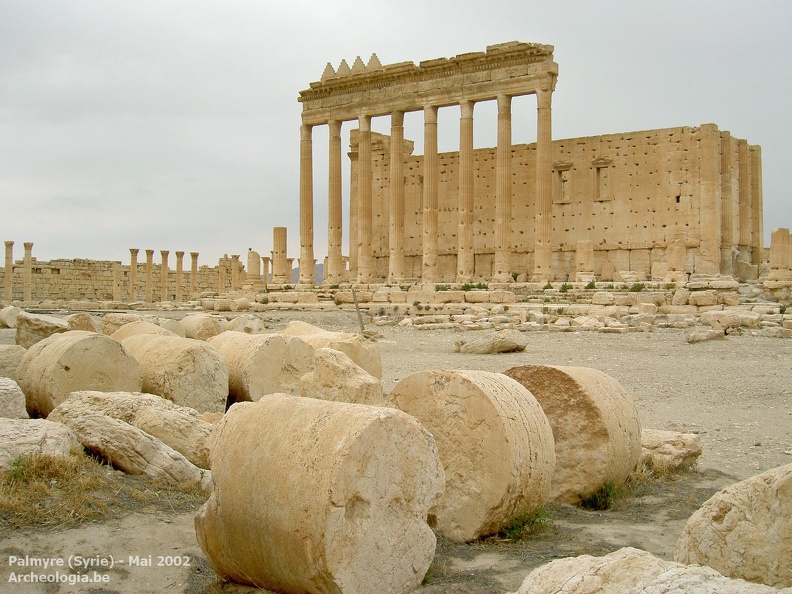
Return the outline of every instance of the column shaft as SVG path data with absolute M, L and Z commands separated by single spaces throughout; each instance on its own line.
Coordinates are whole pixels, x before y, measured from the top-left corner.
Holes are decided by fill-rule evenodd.
M 508 282 L 512 281 L 511 272 L 511 220 L 512 212 L 511 169 L 511 97 L 500 94 L 497 98 L 498 109 L 497 147 L 496 152 L 496 193 L 495 252 L 493 264 L 493 279 L 499 282 Z
M 29 242 L 25 242 L 24 245 L 23 274 L 23 301 L 28 302 L 32 301 L 32 249 L 33 243 Z
M 745 261 L 752 261 L 750 253 L 752 242 L 752 229 L 751 180 L 750 153 L 747 141 L 740 139 L 738 143 L 739 177 L 739 238 L 738 245 Z
M 358 252 L 358 274 L 357 281 L 361 284 L 367 284 L 372 281 L 373 265 L 372 242 L 372 180 L 370 116 L 362 115 L 359 119 L 358 196 L 359 205 L 358 216 L 359 233 Z
M 161 284 L 160 301 L 164 302 L 168 301 L 169 292 L 168 291 L 168 279 L 169 273 L 168 262 L 169 250 L 161 250 Z
M 191 263 L 190 286 L 190 290 L 191 296 L 195 296 L 197 292 L 198 284 L 198 262 L 199 252 L 191 252 Z
M 733 156 L 735 143 L 729 132 L 721 132 L 721 195 L 722 207 L 721 230 L 721 256 L 720 267 L 721 273 L 730 276 L 734 274 L 732 258 L 732 251 L 736 249 L 737 239 L 734 212 L 734 190 L 733 183 L 734 177 L 732 168 L 734 163 Z
M 329 162 L 328 211 L 329 218 L 328 227 L 328 268 L 325 272 L 325 284 L 337 284 L 342 281 L 343 267 L 342 244 L 343 227 L 342 218 L 342 156 L 341 131 L 342 121 L 332 120 L 329 123 Z
M 129 293 L 128 297 L 130 301 L 137 301 L 137 279 L 138 265 L 137 260 L 139 249 L 135 248 L 130 248 L 130 259 L 129 282 Z
M 304 124 L 301 127 L 300 154 L 300 241 L 301 247 L 299 265 L 299 282 L 303 284 L 314 285 L 315 263 L 313 243 L 313 180 L 312 157 L 312 126 Z
M 391 113 L 390 173 L 389 188 L 390 192 L 389 217 L 389 269 L 388 280 L 392 283 L 400 283 L 404 277 L 404 218 L 405 198 L 404 175 L 404 129 L 403 125 L 404 113 L 400 111 Z
M 752 264 L 757 265 L 761 265 L 763 258 L 764 245 L 763 236 L 763 200 L 762 177 L 761 147 L 757 145 L 753 145 L 749 147 L 751 178 L 751 199 L 752 221 L 753 251 L 752 249 Z
M 437 233 L 438 211 L 439 177 L 439 166 L 437 135 L 437 122 L 438 108 L 434 106 L 425 106 L 424 114 L 423 205 L 422 229 L 423 247 L 422 274 L 422 283 L 433 283 L 437 281 L 437 252 L 438 240 Z
M 552 135 L 551 110 L 552 90 L 548 88 L 537 90 L 537 142 L 536 146 L 535 237 L 534 271 L 533 278 L 534 282 L 547 282 L 552 279 Z
M 183 300 L 182 291 L 183 263 L 184 251 L 176 251 L 176 267 L 175 290 L 175 300 L 180 303 Z
M 720 151 L 721 145 L 719 132 L 715 124 L 705 124 L 700 127 L 701 139 L 700 143 L 699 216 L 699 232 L 700 238 L 699 253 L 695 261 L 695 272 L 708 275 L 716 275 L 720 273 L 721 216 Z
M 7 305 L 13 300 L 13 249 L 14 241 L 5 241 L 5 258 L 4 281 L 4 299 Z
M 475 266 L 473 246 L 474 173 L 473 154 L 473 121 L 474 101 L 465 101 L 460 104 L 461 112 L 460 127 L 459 176 L 458 213 L 458 230 L 457 283 L 467 282 L 473 279 Z
M 153 299 L 152 298 L 153 293 L 152 280 L 153 260 L 154 250 L 148 249 L 146 250 L 145 286 L 145 300 L 147 303 L 151 303 Z

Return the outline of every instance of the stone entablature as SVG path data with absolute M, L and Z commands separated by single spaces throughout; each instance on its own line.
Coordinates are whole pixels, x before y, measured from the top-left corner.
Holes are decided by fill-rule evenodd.
M 499 95 L 516 96 L 535 93 L 544 88 L 551 88 L 558 73 L 558 66 L 553 60 L 553 46 L 535 43 L 511 42 L 488 46 L 485 52 L 471 52 L 448 58 L 440 58 L 421 61 L 418 66 L 409 61 L 382 66 L 375 53 L 365 67 L 358 56 L 351 70 L 343 60 L 337 72 L 328 64 L 320 81 L 311 83 L 309 89 L 300 92 L 299 100 L 303 105 L 303 124 L 320 125 L 333 120 L 347 121 L 356 119 L 363 113 L 369 116 L 389 115 L 397 111 L 405 112 L 423 110 L 426 105 L 440 107 L 460 104 L 464 101 L 481 101 L 496 100 Z

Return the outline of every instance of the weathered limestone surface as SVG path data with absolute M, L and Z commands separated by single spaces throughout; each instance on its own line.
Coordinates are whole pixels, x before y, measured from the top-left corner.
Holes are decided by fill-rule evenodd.
M 0 345 L 0 377 L 7 377 L 16 380 L 19 366 L 26 351 L 24 347 L 17 345 Z
M 266 395 L 279 392 L 300 395 L 300 382 L 303 375 L 312 371 L 314 363 L 314 349 L 300 337 L 277 334 L 250 334 L 226 331 L 210 339 L 207 343 L 218 350 L 227 362 L 229 370 L 228 394 L 235 401 L 256 401 Z
M 228 365 L 220 352 L 205 342 L 193 339 L 153 334 L 136 334 L 123 340 L 122 345 L 139 364 L 143 375 L 142 391 L 159 395 L 181 406 L 193 408 L 200 412 L 225 412 L 229 381 Z
M 158 321 L 158 325 L 167 330 L 180 337 L 185 338 L 186 336 L 186 331 L 183 325 L 177 320 L 172 319 L 168 318 L 160 318 Z
M 792 463 L 765 472 L 721 490 L 706 502 L 688 521 L 676 545 L 673 560 L 683 563 L 695 563 L 708 566 L 728 576 L 778 587 L 792 587 Z
M 474 339 L 469 341 L 461 341 L 458 345 L 458 352 L 470 354 L 489 354 L 515 352 L 524 351 L 527 345 L 527 341 L 524 334 L 515 330 L 500 330 Z
M 123 325 L 109 335 L 110 337 L 119 342 L 121 342 L 130 336 L 141 334 L 152 334 L 164 336 L 178 336 L 177 334 L 159 325 L 152 322 L 141 320 L 137 320 Z
M 26 396 L 28 413 L 47 416 L 53 408 L 68 397 L 71 392 L 84 390 L 140 392 L 143 383 L 140 365 L 117 341 L 101 334 L 75 330 L 51 336 L 34 345 L 26 352 L 18 369 L 18 383 Z
M 265 331 L 267 327 L 262 319 L 251 314 L 246 314 L 235 317 L 229 321 L 225 328 L 226 331 L 238 331 L 252 334 L 261 333 Z
M 106 415 L 89 414 L 62 416 L 62 422 L 75 433 L 83 446 L 108 460 L 126 473 L 135 475 L 142 474 L 154 480 L 176 485 L 182 483 L 197 482 L 206 484 L 208 473 L 194 465 L 181 454 L 158 439 L 127 423 Z
M 326 347 L 343 352 L 358 365 L 378 380 L 382 378 L 382 365 L 380 353 L 375 344 L 366 340 L 362 335 L 350 333 L 329 331 L 301 321 L 291 321 L 278 333 L 290 336 L 298 336 L 315 349 Z
M 554 439 L 556 463 L 552 481 L 551 498 L 557 501 L 574 504 L 601 488 L 607 480 L 620 484 L 628 478 L 640 460 L 641 448 L 641 427 L 634 399 L 615 379 L 595 369 L 580 367 L 529 365 L 509 369 L 504 373 L 528 389 L 540 404 L 551 425 Z
M 437 443 L 446 478 L 445 495 L 432 513 L 436 520 L 437 534 L 456 541 L 469 541 L 496 532 L 512 519 L 541 507 L 549 495 L 555 462 L 552 429 L 539 404 L 527 389 L 506 375 L 480 371 L 446 370 L 431 370 L 417 373 L 401 380 L 388 395 L 389 404 L 415 417 L 431 432 Z
M 29 418 L 26 408 L 26 400 L 24 394 L 14 379 L 4 377 L 0 377 L 0 418 L 25 419 Z
M 652 468 L 660 470 L 680 471 L 689 469 L 695 463 L 702 452 L 701 437 L 697 434 L 643 428 L 641 432 L 641 462 Z
M 102 318 L 102 333 L 106 335 L 111 335 L 120 328 L 125 325 L 134 322 L 144 321 L 147 319 L 143 316 L 138 314 L 120 313 L 107 313 Z
M 356 364 L 343 352 L 323 347 L 315 351 L 313 371 L 304 375 L 300 382 L 300 396 L 340 402 L 347 402 L 380 406 L 385 406 L 382 383 Z
M 82 453 L 82 447 L 75 434 L 63 424 L 42 419 L 14 419 L 0 418 L 0 470 L 10 470 L 12 462 L 19 457 L 36 454 L 43 454 L 53 456 L 62 456 Z
M 68 323 L 62 319 L 53 316 L 33 314 L 22 312 L 17 316 L 16 325 L 16 344 L 28 349 L 35 344 L 44 339 L 54 334 L 66 332 L 70 329 Z
M 741 327 L 752 328 L 760 328 L 761 314 L 752 311 L 734 310 L 723 310 L 721 311 L 710 311 L 702 312 L 699 320 L 703 324 L 709 325 L 715 330 L 723 332 L 731 328 L 737 328 Z
M 723 330 L 713 329 L 715 328 L 695 327 L 688 335 L 687 342 L 691 344 L 712 340 L 721 340 L 725 338 L 725 334 Z
M 274 394 L 257 402 L 234 404 L 214 431 L 210 446 L 214 486 L 212 495 L 196 516 L 196 532 L 200 546 L 219 574 L 232 580 L 284 592 L 409 593 L 420 584 L 433 558 L 436 541 L 425 519 L 443 489 L 443 472 L 432 436 L 414 419 L 397 410 Z
M 63 422 L 67 418 L 95 415 L 105 415 L 130 424 L 160 440 L 183 455 L 191 462 L 201 468 L 209 468 L 207 441 L 211 432 L 212 425 L 202 419 L 202 415 L 192 408 L 178 406 L 160 396 L 144 393 L 79 391 L 73 393 L 50 413 L 49 419 Z
M 64 319 L 67 323 L 70 330 L 83 330 L 97 333 L 101 330 L 90 314 L 80 312 L 68 315 Z
M 686 592 L 698 594 L 770 594 L 780 592 L 775 588 L 727 578 L 708 567 L 690 566 L 664 560 L 644 551 L 629 547 L 625 547 L 602 557 L 595 557 L 587 555 L 556 560 L 532 571 L 526 578 L 516 594 L 680 594 Z
M 223 332 L 224 328 L 223 320 L 218 317 L 211 315 L 197 313 L 191 314 L 184 317 L 181 322 L 185 329 L 187 338 L 205 341 L 214 336 Z
M 1 308 L 0 310 L 0 326 L 8 328 L 15 328 L 16 326 L 18 315 L 24 311 L 19 308 L 11 305 Z

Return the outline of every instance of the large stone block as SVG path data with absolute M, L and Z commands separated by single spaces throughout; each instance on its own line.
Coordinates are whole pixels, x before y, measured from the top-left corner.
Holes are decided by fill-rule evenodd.
M 234 404 L 214 431 L 210 448 L 214 491 L 196 516 L 196 533 L 202 549 L 218 573 L 231 580 L 284 592 L 407 593 L 419 586 L 434 556 L 435 538 L 425 519 L 442 491 L 443 473 L 432 436 L 409 416 L 396 410 L 276 394 L 254 403 Z
M 18 369 L 26 350 L 24 347 L 17 345 L 0 345 L 0 377 L 6 377 L 17 381 Z
M 160 396 L 145 393 L 80 391 L 73 393 L 50 413 L 49 419 L 63 422 L 68 418 L 95 415 L 105 415 L 130 424 L 160 440 L 183 455 L 191 462 L 201 468 L 209 468 L 207 441 L 212 429 L 211 423 L 204 421 L 201 415 L 195 409 L 178 406 Z
M 123 325 L 109 336 L 120 343 L 130 336 L 141 334 L 155 334 L 165 336 L 178 336 L 178 335 L 164 327 L 149 321 L 138 320 Z
M 40 341 L 45 339 L 54 334 L 63 333 L 70 330 L 68 323 L 64 320 L 53 316 L 33 314 L 22 312 L 17 316 L 16 323 L 16 344 L 28 349 Z
M 552 498 L 557 501 L 575 504 L 585 497 L 597 491 L 609 480 L 619 485 L 626 480 L 639 462 L 641 453 L 641 426 L 634 399 L 615 379 L 595 369 L 580 367 L 529 365 L 509 369 L 504 373 L 528 389 L 540 404 L 551 425 L 554 439 L 556 464 L 552 482 Z
M 25 396 L 15 380 L 5 377 L 0 377 L 0 418 L 26 419 L 29 418 L 26 408 L 26 401 Z
M 0 310 L 0 326 L 8 328 L 15 328 L 16 326 L 18 315 L 24 311 L 19 308 L 11 305 L 1 308 Z
M 185 316 L 181 321 L 186 333 L 185 337 L 204 341 L 223 332 L 225 328 L 224 320 L 216 316 L 206 314 L 196 313 Z
M 301 321 L 291 321 L 278 333 L 290 336 L 298 336 L 314 349 L 325 347 L 343 352 L 358 365 L 364 369 L 375 378 L 382 379 L 382 364 L 379 350 L 375 344 L 359 334 L 329 331 Z
M 102 333 L 106 335 L 111 335 L 121 327 L 132 322 L 145 321 L 146 319 L 143 315 L 126 313 L 108 313 L 103 316 L 101 322 Z
M 43 419 L 12 419 L 0 418 L 0 470 L 10 470 L 15 459 L 25 456 L 40 454 L 52 456 L 63 456 L 82 453 L 83 449 L 74 432 L 63 424 Z
M 470 541 L 496 532 L 514 518 L 533 511 L 542 506 L 550 492 L 550 483 L 555 462 L 551 427 L 539 405 L 528 390 L 505 375 L 481 371 L 433 370 L 416 373 L 402 380 L 389 393 L 388 400 L 391 405 L 417 418 L 433 435 L 437 443 L 446 478 L 445 494 L 432 513 L 438 534 L 456 541 Z
M 192 408 L 200 412 L 225 412 L 228 393 L 229 377 L 228 365 L 220 352 L 209 344 L 200 340 L 155 334 L 135 334 L 123 340 L 122 345 L 140 365 L 143 379 L 142 390 L 146 392 L 164 397 L 178 405 Z
M 629 547 L 625 547 L 602 557 L 595 557 L 588 555 L 559 559 L 533 570 L 525 579 L 517 594 L 680 594 L 684 592 L 699 594 L 773 594 L 777 589 L 738 580 L 729 579 L 709 567 L 688 566 L 662 559 L 644 551 Z
M 699 435 L 690 433 L 684 433 L 644 428 L 641 433 L 641 445 L 642 449 L 641 460 L 645 465 L 658 470 L 664 470 L 676 472 L 686 470 L 695 464 L 702 451 L 701 439 Z
M 690 517 L 675 547 L 674 560 L 681 563 L 707 565 L 727 576 L 779 587 L 792 587 L 792 463 L 770 470 L 721 490 L 703 504 L 701 508 Z
M 314 349 L 299 337 L 276 334 L 248 334 L 243 332 L 227 331 L 209 339 L 208 344 L 219 351 L 227 363 L 229 371 L 228 380 L 228 392 L 231 399 L 236 402 L 258 400 L 266 395 L 276 393 L 300 394 L 300 384 L 302 376 L 313 370 L 314 360 Z
M 142 372 L 139 364 L 118 342 L 107 336 L 85 331 L 74 330 L 54 335 L 35 344 L 25 354 L 18 369 L 18 383 L 26 396 L 28 413 L 45 417 L 56 406 L 68 397 L 71 392 L 83 390 L 96 390 L 105 392 L 120 391 L 140 392 L 142 385 Z
M 300 394 L 305 397 L 310 397 L 339 402 L 347 402 L 380 406 L 384 405 L 382 382 L 372 376 L 354 362 L 343 352 L 323 347 L 315 351 L 313 371 L 304 375 L 301 379 Z

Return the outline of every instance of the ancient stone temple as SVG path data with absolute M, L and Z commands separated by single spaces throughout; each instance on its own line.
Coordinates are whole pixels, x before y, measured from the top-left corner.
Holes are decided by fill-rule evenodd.
M 312 128 L 319 125 L 329 126 L 329 228 L 325 284 L 347 280 L 359 283 L 509 281 L 519 278 L 542 283 L 552 280 L 588 281 L 626 278 L 682 282 L 692 274 L 708 277 L 755 278 L 763 254 L 761 149 L 718 129 L 715 124 L 557 140 L 551 135 L 551 101 L 558 73 L 551 45 L 513 42 L 487 47 L 485 51 L 425 61 L 381 65 L 375 54 L 366 65 L 358 58 L 351 68 L 343 61 L 337 71 L 328 64 L 321 79 L 300 93 L 302 112 L 300 163 L 300 283 L 312 284 L 315 264 L 313 230 Z M 511 98 L 529 94 L 537 95 L 537 141 L 529 145 L 511 144 Z M 351 172 L 348 271 L 342 253 L 341 122 L 358 121 L 351 135 Z M 473 150 L 474 104 L 485 101 L 498 102 L 497 147 Z M 437 113 L 442 107 L 460 105 L 460 151 L 437 153 Z M 404 138 L 403 117 L 409 111 L 424 112 L 424 156 L 412 156 L 412 142 Z M 390 115 L 390 136 L 371 132 L 371 117 Z

